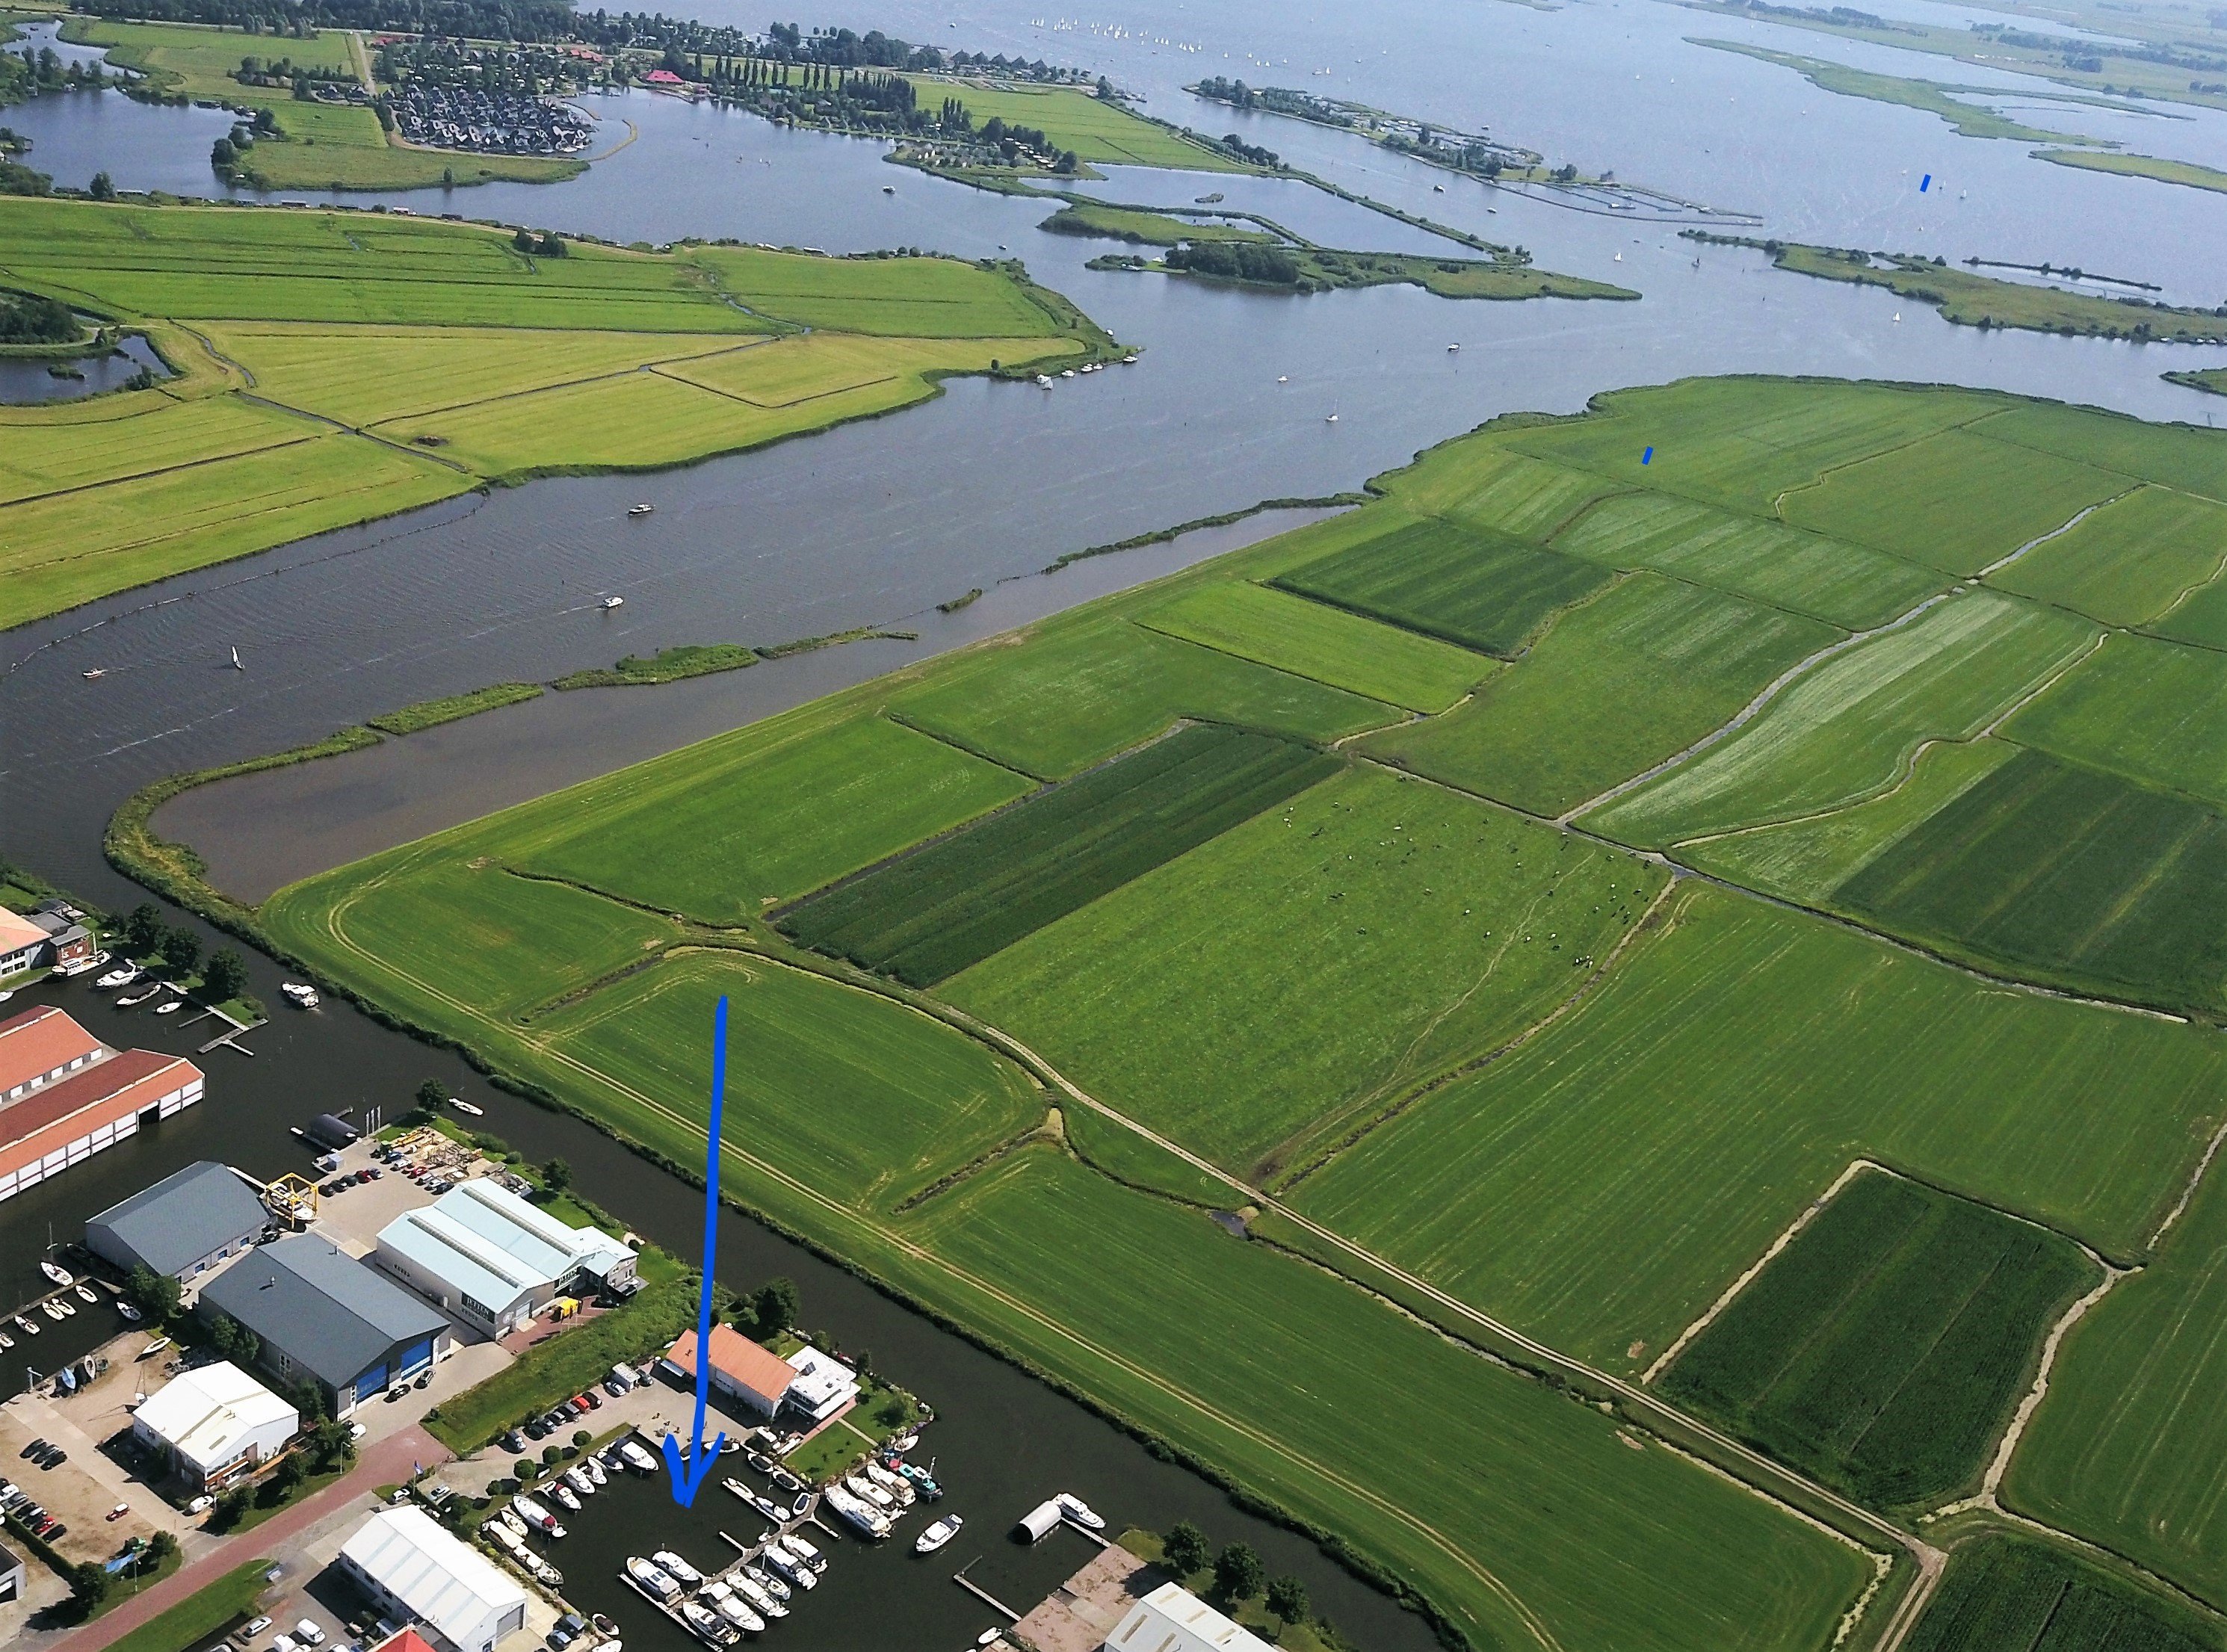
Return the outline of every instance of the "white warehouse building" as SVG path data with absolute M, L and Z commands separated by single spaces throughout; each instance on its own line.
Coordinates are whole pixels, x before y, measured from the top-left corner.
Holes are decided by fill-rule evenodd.
M 298 1411 L 232 1362 L 223 1362 L 183 1373 L 139 1405 L 133 1414 L 131 1434 L 142 1445 L 164 1454 L 182 1477 L 202 1491 L 213 1490 L 275 1457 L 300 1429 Z
M 450 1189 L 431 1205 L 405 1212 L 380 1231 L 374 1257 L 377 1266 L 463 1323 L 499 1339 L 524 1325 L 561 1294 L 582 1294 L 633 1279 L 636 1257 L 623 1243 L 592 1228 L 573 1228 L 490 1178 L 478 1178 Z
M 420 1508 L 408 1504 L 375 1513 L 348 1539 L 338 1556 L 340 1566 L 389 1619 L 416 1624 L 441 1652 L 492 1652 L 500 1641 L 525 1625 L 527 1602 L 524 1591 L 484 1556 L 444 1529 Z

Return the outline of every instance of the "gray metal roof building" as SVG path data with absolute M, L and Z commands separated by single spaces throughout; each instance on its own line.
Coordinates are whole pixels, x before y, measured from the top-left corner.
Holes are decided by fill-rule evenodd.
M 0 1604 L 22 1598 L 26 1581 L 26 1569 L 23 1562 L 18 1555 L 3 1545 L 0 1545 Z
M 258 1197 L 238 1175 L 216 1161 L 201 1161 L 180 1170 L 93 1217 L 87 1222 L 86 1241 L 88 1249 L 126 1272 L 142 1265 L 184 1282 L 252 1242 L 271 1221 Z
M 201 1293 L 201 1308 L 220 1310 L 253 1332 L 261 1343 L 260 1362 L 288 1382 L 312 1378 L 325 1391 L 340 1417 L 393 1382 L 410 1379 L 450 1349 L 453 1334 L 444 1317 L 315 1233 L 290 1236 L 262 1247 L 212 1279 Z

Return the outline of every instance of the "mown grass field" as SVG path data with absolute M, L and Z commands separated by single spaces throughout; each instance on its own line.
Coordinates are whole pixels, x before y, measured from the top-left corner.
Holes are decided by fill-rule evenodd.
M 2147 1268 L 2118 1284 L 2066 1339 L 2049 1390 L 2013 1461 L 2002 1493 L 2004 1502 L 2123 1554 L 2217 1603 L 2227 1595 L 2227 1417 L 2216 1401 L 2227 1373 L 2227 1184 L 2209 1174 Z
M 1305 746 L 1216 724 L 1193 726 L 809 900 L 780 917 L 781 928 L 806 943 L 921 987 L 933 985 L 1336 772 L 1337 762 Z
M 887 699 L 891 715 L 1028 775 L 1048 780 L 1061 778 L 1158 735 L 1180 717 L 1220 721 L 1305 738 L 1327 740 L 1397 720 L 1402 713 L 1388 705 L 1142 628 L 1124 618 L 1092 615 L 970 650 L 937 669 L 924 685 L 897 686 Z
M 1106 349 L 1111 341 L 1071 307 L 1010 271 L 941 258 L 841 259 L 697 247 L 656 256 L 575 242 L 564 258 L 524 255 L 507 236 L 475 226 L 373 214 L 133 205 L 0 196 L 0 280 L 153 328 L 181 374 L 159 386 L 57 408 L 0 409 L 0 572 L 9 575 L 0 626 L 17 623 L 128 586 L 430 502 L 486 483 L 550 471 L 671 466 L 891 411 L 935 394 L 940 377 Z M 328 420 L 379 435 L 378 442 L 334 432 Z M 769 340 L 807 322 L 819 331 Z
M 1398 526 L 1376 537 L 1279 576 L 1274 583 L 1283 589 L 1503 658 L 1517 653 L 1554 613 L 1592 594 L 1608 582 L 1604 571 L 1506 536 L 1433 519 Z
M 1361 768 L 1325 781 L 1018 942 L 945 984 L 944 996 L 1028 1043 L 1083 1088 L 1232 1169 L 1254 1171 L 1389 1101 L 1401 1091 L 1509 1038 L 1556 1005 L 1634 920 L 1662 881 L 1652 869 L 1440 789 Z
M 2227 563 L 2227 507 L 2217 501 L 2146 484 L 2097 509 L 2073 527 L 2039 546 L 1989 578 L 1993 585 L 2069 608 L 2111 626 L 2142 626 L 2166 615 L 2186 596 L 2217 577 Z
M 1905 1643 L 1909 1652 L 2215 1652 L 2227 1639 L 2197 1611 L 2057 1547 L 2021 1534 L 1994 1531 L 1959 1544 L 1953 1551 L 1938 1591 Z
M 1072 201 L 1043 221 L 1037 227 L 1050 233 L 1118 239 L 1138 245 L 1175 246 L 1182 242 L 1229 241 L 1276 242 L 1279 238 L 1267 231 L 1217 219 L 1183 217 L 1144 209 L 1108 206 L 1092 201 Z
M 1026 778 L 885 719 L 865 714 L 831 724 L 804 718 L 739 730 L 498 818 L 473 837 L 476 847 L 546 875 L 565 878 L 656 909 L 729 927 L 1022 796 L 1032 788 Z
M 969 77 L 908 75 L 917 87 L 922 109 L 936 106 L 945 97 L 957 97 L 979 131 L 992 118 L 1043 131 L 1053 148 L 1073 150 L 1083 163 L 1159 167 L 1198 171 L 1248 171 L 1253 169 L 1135 114 L 1118 101 L 1101 100 L 1087 89 L 1013 84 L 993 85 Z
M 1469 650 L 1247 581 L 1200 586 L 1141 612 L 1138 623 L 1160 632 L 1383 702 L 1425 713 L 1446 711 L 1495 667 L 1495 662 Z
M 2094 655 L 2006 724 L 2007 737 L 2143 782 L 2227 807 L 2227 654 L 2122 634 L 2108 638 Z
M 2146 1004 L 2215 1016 L 2227 1007 L 2227 819 L 2199 805 L 2030 750 L 1997 769 L 1876 855 L 1834 893 L 1835 905 L 1869 916 L 1882 928 L 1928 941 L 1953 955 L 1975 958 L 2020 976 Z
M 1659 1389 L 1818 1481 L 1883 1510 L 1923 1510 L 1973 1487 L 2028 1381 L 2047 1328 L 2067 1304 L 2103 1280 L 2103 1271 L 2063 1235 L 1897 1177 L 1870 1170 L 1854 1178 L 1658 1377 Z
M 2203 1030 L 2001 989 L 1816 920 L 1707 889 L 1682 896 L 1673 921 L 1635 947 L 1586 1002 L 1516 1052 L 1431 1094 L 1296 1187 L 1299 1208 L 1490 1311 L 1613 1371 L 1642 1371 L 1859 1155 L 1877 1158 L 1956 1192 L 2035 1217 L 2122 1259 L 2140 1252 L 2221 1118 L 2227 1053 Z
M 1557 816 L 1687 747 L 1723 723 L 1784 671 L 1843 635 L 1826 624 L 1681 581 L 1642 572 L 1559 618 L 1520 666 L 1483 683 L 1473 699 L 1445 717 L 1404 725 L 1368 737 L 1365 749 L 1406 769 L 1545 816 Z
M 1943 584 L 1937 571 L 1893 556 L 1757 517 L 1740 515 L 1664 493 L 1613 494 L 1596 503 L 1554 537 L 1554 548 L 1570 556 L 1624 569 L 1649 569 L 1850 629 L 1873 628 L 1906 610 Z
M 2070 616 L 1982 590 L 1947 600 L 1914 620 L 1823 660 L 1780 692 L 1758 716 L 1724 740 L 1592 815 L 1589 825 L 1621 840 L 1656 847 L 1688 838 L 1828 810 L 1886 788 L 1925 740 L 1969 738 L 2003 715 L 2091 647 L 2098 635 L 2090 625 Z

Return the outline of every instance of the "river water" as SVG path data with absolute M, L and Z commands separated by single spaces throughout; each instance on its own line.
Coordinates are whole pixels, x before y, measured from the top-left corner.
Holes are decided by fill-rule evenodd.
M 967 380 L 903 415 L 650 478 L 552 480 L 303 543 L 93 603 L 0 638 L 0 847 L 96 901 L 123 906 L 140 896 L 99 859 L 99 830 L 117 801 L 156 775 L 276 749 L 400 705 L 509 677 L 540 679 L 673 643 L 783 639 L 902 621 L 922 642 L 858 644 L 671 688 L 566 694 L 182 802 L 167 815 L 249 893 L 377 845 L 608 768 L 1024 616 L 1179 565 L 1218 539 L 1099 558 L 1042 581 L 1021 579 L 1064 553 L 1275 496 L 1337 492 L 1506 410 L 1575 411 L 1600 389 L 1710 372 L 1791 372 L 1984 385 L 2202 423 L 2216 404 L 2158 378 L 2211 353 L 1954 328 L 1890 296 L 1775 274 L 1746 252 L 1695 250 L 1668 231 L 1458 180 L 1332 132 L 1200 104 L 1179 86 L 1204 73 L 1299 86 L 1495 135 L 1713 206 L 1760 214 L 1771 235 L 2063 265 L 2160 283 L 2177 302 L 2219 303 L 2227 262 L 2227 199 L 2033 163 L 2024 146 L 1957 137 L 1931 115 L 1824 94 L 1785 69 L 1686 43 L 1688 35 L 1745 40 L 1905 74 L 2031 89 L 2012 76 L 1637 0 L 1541 11 L 1509 4 L 1329 7 L 1139 0 L 1119 16 L 1035 26 L 1023 7 L 883 0 L 843 22 L 1103 69 L 1172 119 L 1247 135 L 1342 185 L 1644 294 L 1640 303 L 1451 303 L 1405 287 L 1286 299 L 1081 267 L 1102 246 L 1038 233 L 1044 203 L 987 195 L 886 166 L 877 148 L 644 94 L 587 100 L 619 149 L 575 182 L 412 194 L 393 202 L 653 243 L 693 233 L 847 250 L 894 245 L 1016 256 L 1144 354 L 1139 364 L 1042 390 Z M 826 1326 L 944 1413 L 930 1439 L 971 1537 L 927 1567 L 846 1547 L 828 1588 L 782 1631 L 810 1645 L 961 1643 L 987 1620 L 945 1577 L 980 1547 L 984 1586 L 1023 1608 L 1086 1556 L 1074 1540 L 1028 1554 L 994 1540 L 1018 1510 L 1060 1483 L 1124 1521 L 1198 1518 L 1216 1537 L 1250 1540 L 1365 1645 L 1421 1647 L 1422 1625 L 1056 1394 L 760 1228 L 726 1223 L 718 1271 L 738 1285 L 784 1272 L 803 1285 L 807 1324 Z M 75 1238 L 86 1215 L 195 1157 L 221 1157 L 263 1175 L 298 1167 L 286 1126 L 326 1107 L 398 1106 L 428 1075 L 488 1107 L 490 1126 L 533 1157 L 568 1156 L 587 1194 L 678 1249 L 691 1244 L 690 1195 L 579 1125 L 494 1094 L 462 1066 L 335 1005 L 257 1030 L 252 1056 L 214 1052 L 207 1103 L 0 1208 L 0 1298 L 28 1298 L 45 1237 Z M 86 93 L 48 96 L 4 112 L 59 182 L 217 195 L 205 156 L 229 117 Z M 1099 194 L 1177 204 L 1212 191 L 1332 245 L 1426 247 L 1429 237 L 1287 181 L 1116 171 Z M 2227 118 L 2133 116 L 2038 104 L 2032 119 L 2227 165 Z M 582 1596 L 661 1647 L 639 1602 L 609 1584 L 629 1490 L 584 1519 L 563 1565 Z M 80 985 L 46 985 L 16 1000 L 62 1002 L 108 1039 L 189 1050 L 206 1033 L 116 1010 Z M 756 1523 L 716 1489 L 667 1530 L 699 1564 Z M 979 586 L 991 596 L 947 620 L 932 605 Z M 276 1003 L 276 969 L 253 959 L 254 991 Z

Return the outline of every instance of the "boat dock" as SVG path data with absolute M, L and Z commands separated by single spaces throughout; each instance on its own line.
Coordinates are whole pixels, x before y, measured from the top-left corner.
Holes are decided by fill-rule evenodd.
M 975 1562 L 970 1561 L 953 1576 L 953 1581 L 1011 1623 L 1018 1623 L 1022 1615 L 989 1593 L 966 1576 L 966 1571 Z

